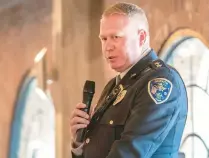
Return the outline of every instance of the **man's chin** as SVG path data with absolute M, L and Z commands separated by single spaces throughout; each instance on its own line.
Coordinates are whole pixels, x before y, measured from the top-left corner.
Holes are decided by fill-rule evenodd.
M 117 72 L 122 72 L 122 68 L 118 66 L 112 65 L 110 65 L 111 69 L 112 69 Z

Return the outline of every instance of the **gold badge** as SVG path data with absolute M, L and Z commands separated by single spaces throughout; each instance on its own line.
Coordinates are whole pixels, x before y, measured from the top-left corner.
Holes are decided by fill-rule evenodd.
M 114 106 L 120 102 L 122 101 L 122 100 L 125 96 L 127 92 L 127 90 L 124 90 L 122 85 L 120 85 L 120 90 L 121 90 L 113 104 L 113 106 Z

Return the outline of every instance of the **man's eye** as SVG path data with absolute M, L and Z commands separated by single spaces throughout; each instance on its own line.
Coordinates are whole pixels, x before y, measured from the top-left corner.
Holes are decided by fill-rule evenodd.
M 101 38 L 102 41 L 106 41 L 108 39 L 104 37 Z
M 119 39 L 121 37 L 117 36 L 113 36 L 114 39 Z

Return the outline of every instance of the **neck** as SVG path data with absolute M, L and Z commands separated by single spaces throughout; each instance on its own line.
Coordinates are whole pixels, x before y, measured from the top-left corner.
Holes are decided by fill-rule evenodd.
M 150 46 L 146 46 L 142 47 L 142 52 L 141 56 L 143 57 L 144 56 L 148 53 L 149 53 L 151 49 Z
M 133 64 L 125 70 L 121 72 L 118 72 L 121 74 L 121 78 L 123 78 L 123 77 L 135 64 L 145 56 L 150 52 L 151 48 L 149 47 L 145 48 L 147 49 L 142 50 L 142 52 L 139 58 L 137 59 L 136 60 L 134 64 Z
M 146 46 L 142 47 L 142 50 L 140 56 L 139 56 L 135 59 L 133 63 L 124 70 L 117 70 L 117 72 L 121 73 L 128 70 L 132 67 L 140 60 L 150 52 L 151 48 L 148 46 L 144 47 Z
M 150 52 L 151 48 L 148 46 L 146 47 L 142 47 L 142 50 L 140 55 L 135 61 L 133 64 L 134 65 L 135 64 L 145 56 Z

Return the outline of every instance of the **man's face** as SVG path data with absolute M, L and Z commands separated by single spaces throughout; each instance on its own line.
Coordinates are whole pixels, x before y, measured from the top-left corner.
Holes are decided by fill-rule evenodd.
M 135 63 L 137 58 L 139 57 L 141 53 L 140 40 L 139 31 L 135 24 L 127 17 L 124 15 L 116 14 L 114 14 L 109 16 L 101 18 L 100 29 L 100 34 L 99 36 L 101 40 L 103 54 L 108 63 L 110 64 L 111 68 L 118 72 L 122 72 L 128 68 Z

